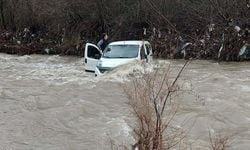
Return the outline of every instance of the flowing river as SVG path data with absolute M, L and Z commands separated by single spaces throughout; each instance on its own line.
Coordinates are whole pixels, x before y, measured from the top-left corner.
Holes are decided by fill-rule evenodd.
M 19 56 L 0 54 L 0 150 L 7 150 L 110 150 L 111 140 L 113 140 L 120 145 L 127 145 L 134 144 L 133 133 L 132 135 L 133 117 L 127 104 L 127 99 L 121 87 L 121 83 L 128 82 L 125 77 L 135 71 L 140 69 L 140 65 L 135 65 L 117 70 L 102 77 L 95 78 L 93 75 L 85 73 L 84 68 L 83 59 L 75 57 L 45 56 L 41 55 Z M 231 146 L 230 149 L 241 150 L 249 150 L 250 146 L 250 62 L 236 62 L 219 64 L 211 61 L 192 61 L 185 70 L 181 76 L 181 80 L 185 81 L 185 88 L 189 88 L 191 92 L 187 93 L 180 97 L 182 108 L 176 117 L 182 127 L 189 129 L 187 135 L 189 143 L 188 149 L 208 149 L 209 133 L 218 133 L 230 135 L 232 139 L 230 141 Z M 173 72 L 179 69 L 184 64 L 184 60 L 172 61 L 156 60 L 163 65 L 171 63 Z

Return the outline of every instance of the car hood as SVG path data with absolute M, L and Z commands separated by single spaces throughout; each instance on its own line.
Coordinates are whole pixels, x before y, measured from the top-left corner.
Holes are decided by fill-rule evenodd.
M 136 58 L 120 58 L 116 59 L 115 57 L 115 59 L 111 58 L 102 58 L 98 61 L 101 62 L 101 66 L 99 67 L 109 68 L 113 68 L 126 64 L 130 63 L 136 60 Z

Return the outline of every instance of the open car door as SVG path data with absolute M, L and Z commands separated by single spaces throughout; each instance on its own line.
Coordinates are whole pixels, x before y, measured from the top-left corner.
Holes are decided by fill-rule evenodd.
M 146 49 L 147 61 L 148 62 L 152 62 L 153 60 L 153 55 L 152 46 L 148 43 L 145 44 Z
M 102 53 L 100 49 L 95 45 L 90 43 L 87 43 L 85 47 L 85 71 L 89 72 L 93 72 L 94 74 L 96 66 L 98 62 L 102 55 Z

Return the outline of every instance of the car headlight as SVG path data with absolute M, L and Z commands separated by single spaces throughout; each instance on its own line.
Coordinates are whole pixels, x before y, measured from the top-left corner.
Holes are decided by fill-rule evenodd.
M 102 67 L 102 61 L 98 61 L 97 65 L 98 67 Z

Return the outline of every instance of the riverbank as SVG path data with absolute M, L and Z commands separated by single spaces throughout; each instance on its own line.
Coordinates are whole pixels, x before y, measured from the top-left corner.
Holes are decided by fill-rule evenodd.
M 38 1 L 26 1 L 0 0 L 0 51 L 6 53 L 23 55 L 36 53 L 37 54 L 54 54 L 83 56 L 84 44 L 89 42 L 96 43 L 100 40 L 100 36 L 104 33 L 109 33 L 110 41 L 127 40 L 148 40 L 153 46 L 155 57 L 171 59 L 180 58 L 191 59 L 210 59 L 222 61 L 237 61 L 240 50 L 245 44 L 250 44 L 249 32 L 250 28 L 249 18 L 250 14 L 250 5 L 249 1 L 227 0 L 205 0 L 198 2 L 191 0 L 184 1 L 178 0 L 174 1 L 168 0 L 148 0 L 135 2 L 134 0 L 123 1 L 109 0 L 108 2 L 96 1 L 88 2 L 80 0 L 76 1 L 62 0 L 52 1 L 48 0 Z M 185 43 L 193 43 L 184 50 L 182 49 Z
M 55 35 L 50 33 L 45 30 L 37 30 L 33 31 L 29 28 L 24 28 L 23 30 L 16 32 L 9 31 L 5 30 L 0 31 L 0 51 L 1 53 L 14 54 L 21 55 L 42 54 L 47 54 L 52 55 L 56 54 L 65 55 L 75 55 L 82 56 L 83 52 L 80 41 L 79 43 L 72 44 L 64 42 L 64 40 L 62 36 L 62 34 Z
M 224 38 L 220 38 L 220 32 L 218 29 L 214 29 L 199 38 L 195 39 L 184 34 L 183 35 L 171 30 L 159 30 L 155 28 L 142 29 L 143 34 L 137 33 L 133 33 L 133 38 L 126 37 L 117 39 L 111 38 L 109 42 L 115 41 L 120 39 L 125 40 L 129 39 L 130 40 L 146 40 L 151 43 L 154 53 L 155 58 L 174 59 L 206 59 L 221 61 L 231 61 L 250 60 L 249 32 L 249 28 L 241 29 L 237 26 L 230 26 L 225 28 L 225 31 L 221 32 Z M 65 55 L 84 56 L 84 50 L 86 42 L 97 43 L 95 38 L 87 38 L 79 33 L 77 33 L 70 38 L 65 38 L 65 32 L 58 32 L 56 35 L 46 30 L 32 30 L 32 28 L 25 28 L 17 32 L 13 32 L 5 30 L 0 31 L 0 52 L 9 54 L 26 55 L 34 54 Z M 186 39 L 182 38 L 186 36 Z

